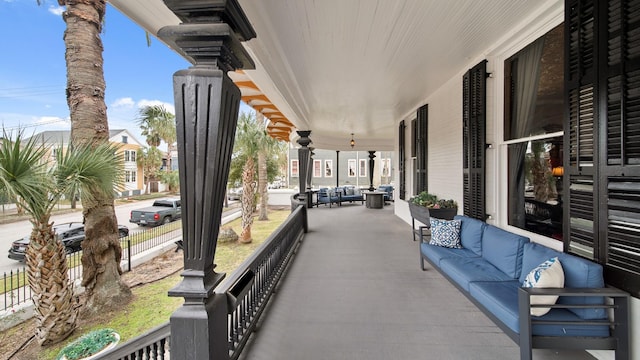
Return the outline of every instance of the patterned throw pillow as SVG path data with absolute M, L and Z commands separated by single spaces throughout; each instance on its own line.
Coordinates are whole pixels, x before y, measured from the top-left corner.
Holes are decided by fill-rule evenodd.
M 564 272 L 558 257 L 554 257 L 542 263 L 532 270 L 526 277 L 522 285 L 525 288 L 560 288 L 564 287 Z M 543 296 L 531 296 L 530 304 L 544 304 L 551 305 L 556 303 L 558 296 L 550 295 Z M 530 313 L 534 316 L 541 316 L 550 311 L 550 308 L 531 308 Z
M 431 238 L 428 244 L 450 248 L 462 248 L 460 238 L 461 220 L 443 220 L 434 218 L 430 218 L 430 222 Z

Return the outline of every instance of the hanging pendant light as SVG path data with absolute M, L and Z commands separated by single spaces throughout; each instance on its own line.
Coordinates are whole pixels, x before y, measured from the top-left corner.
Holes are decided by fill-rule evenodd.
M 355 144 L 355 141 L 353 137 L 354 135 L 355 134 L 351 133 L 351 137 L 350 144 L 351 148 L 354 148 Z

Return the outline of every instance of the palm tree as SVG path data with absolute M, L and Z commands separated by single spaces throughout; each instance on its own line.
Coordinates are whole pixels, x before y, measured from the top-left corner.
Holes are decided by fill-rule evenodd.
M 278 151 L 280 151 L 280 141 L 263 132 L 256 140 L 259 141 L 258 162 L 258 193 L 260 197 L 260 203 L 258 219 L 260 221 L 268 221 L 268 216 L 268 175 L 269 159 L 272 159 L 278 155 Z M 261 113 L 257 113 L 257 120 L 256 122 L 258 126 L 265 127 L 264 117 Z
M 67 102 L 70 110 L 71 128 L 71 141 L 76 144 L 91 144 L 95 146 L 101 146 L 108 143 L 109 130 L 105 100 L 105 86 L 102 51 L 103 45 L 100 37 L 106 8 L 106 0 L 90 0 L 82 1 L 58 0 L 59 6 L 66 6 L 63 18 L 67 25 L 64 35 L 67 76 Z M 83 214 L 85 218 L 85 237 L 82 256 L 83 272 L 82 284 L 85 288 L 86 304 L 85 310 L 96 312 L 102 309 L 116 306 L 131 297 L 131 291 L 120 278 L 121 272 L 120 263 L 122 250 L 119 243 L 116 222 L 113 192 L 96 192 L 91 195 L 97 200 L 89 207 L 83 206 Z
M 172 154 L 176 140 L 175 114 L 170 113 L 163 105 L 146 106 L 140 109 L 137 123 L 140 127 L 142 131 L 142 135 L 146 137 L 147 145 L 157 148 L 163 142 L 167 143 L 166 166 L 166 171 L 169 172 L 172 170 L 171 162 Z M 169 185 L 169 190 L 172 190 L 170 182 Z
M 37 145 L 33 137 L 23 142 L 23 134 L 19 132 L 14 142 L 6 134 L 0 142 L 0 193 L 16 198 L 23 210 L 30 216 L 33 227 L 26 253 L 27 275 L 33 294 L 36 324 L 36 339 L 42 345 L 55 343 L 65 339 L 75 328 L 78 314 L 78 306 L 68 274 L 66 253 L 63 245 L 56 237 L 50 217 L 58 201 L 63 195 L 71 192 L 81 194 L 82 204 L 92 209 L 100 198 L 95 198 L 94 194 L 111 193 L 117 185 L 122 184 L 122 164 L 119 157 L 114 156 L 116 148 L 107 144 L 97 146 L 87 145 L 70 145 L 67 150 L 61 150 L 56 153 L 56 160 L 53 164 L 45 162 L 45 156 L 50 149 L 42 145 Z M 117 223 L 113 222 L 111 230 L 117 233 Z
M 145 189 L 145 193 L 149 193 L 149 186 L 150 180 L 155 178 L 162 164 L 162 155 L 160 151 L 157 147 L 150 147 L 147 149 L 139 149 L 136 157 L 138 165 L 142 166 L 144 177 Z
M 242 170 L 242 185 L 243 191 L 241 200 L 242 218 L 241 222 L 242 230 L 239 238 L 239 242 L 244 243 L 249 243 L 252 241 L 251 228 L 253 221 L 253 211 L 255 207 L 255 197 L 256 183 L 255 181 L 257 156 L 263 143 L 263 140 L 267 135 L 263 124 L 259 123 L 253 113 L 243 113 L 239 117 L 236 134 L 234 149 L 239 153 L 238 157 L 244 159 Z

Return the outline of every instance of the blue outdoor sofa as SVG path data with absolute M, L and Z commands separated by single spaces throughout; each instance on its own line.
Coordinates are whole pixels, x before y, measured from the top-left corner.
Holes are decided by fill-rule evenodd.
M 324 188 L 319 188 L 317 195 L 317 206 L 321 205 L 321 204 L 332 206 L 332 204 L 340 205 L 340 197 L 338 193 L 334 189 Z
M 349 203 L 357 202 L 364 203 L 364 197 L 360 189 L 359 189 L 354 186 L 340 186 L 342 187 L 330 188 L 319 188 L 317 195 L 317 202 L 318 206 L 321 204 L 329 205 L 330 208 L 333 204 L 340 205 L 344 202 L 351 202 Z
M 393 186 L 391 185 L 379 185 L 376 191 L 381 192 L 385 192 L 384 199 L 384 203 L 386 204 L 390 201 L 394 201 L 393 194 Z
M 332 206 L 332 204 L 340 205 L 345 202 L 352 203 L 360 202 L 363 205 L 365 200 L 362 190 L 352 185 L 346 185 L 333 188 L 328 188 L 324 187 L 319 189 L 317 195 L 317 205 L 322 204 Z M 389 201 L 393 201 L 393 185 L 381 185 L 375 190 L 381 192 L 385 192 L 384 197 L 384 202 L 386 205 Z
M 459 244 L 449 243 L 445 245 L 460 247 L 453 248 L 435 245 L 439 240 L 426 237 L 420 243 L 421 267 L 425 270 L 425 260 L 441 273 L 520 346 L 521 359 L 531 359 L 533 348 L 607 349 L 614 350 L 616 360 L 629 359 L 629 294 L 619 290 L 605 287 L 602 265 L 531 242 L 527 238 L 471 218 L 458 215 L 453 219 L 461 222 L 459 233 Z M 564 288 L 526 288 L 522 286 L 530 272 L 537 275 L 542 265 L 557 257 L 564 273 Z M 536 295 L 560 295 L 554 305 L 553 300 L 545 305 L 534 305 Z M 531 311 L 550 309 L 545 315 L 531 316 Z M 431 225 L 431 237 L 435 235 L 436 229 Z

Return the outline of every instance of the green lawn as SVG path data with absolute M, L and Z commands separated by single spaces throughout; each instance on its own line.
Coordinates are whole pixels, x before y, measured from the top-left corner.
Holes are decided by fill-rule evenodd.
M 121 336 L 121 342 L 125 342 L 151 329 L 168 321 L 172 312 L 182 304 L 183 298 L 168 297 L 166 293 L 180 281 L 180 274 L 175 274 L 159 281 L 132 289 L 135 299 L 110 318 L 95 324 L 88 324 L 64 342 L 48 349 L 42 353 L 39 359 L 53 359 L 62 348 L 85 333 L 98 328 L 114 328 Z M 254 220 L 252 228 L 252 236 L 253 240 L 250 244 L 228 243 L 218 243 L 215 256 L 216 272 L 221 273 L 230 273 L 235 269 L 264 242 L 269 235 L 289 216 L 291 210 L 288 209 L 269 211 L 269 221 L 260 221 Z M 234 229 L 237 234 L 241 232 L 240 218 L 225 225 Z

